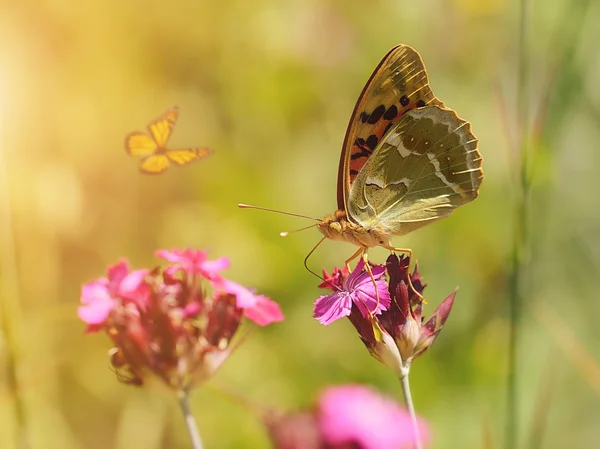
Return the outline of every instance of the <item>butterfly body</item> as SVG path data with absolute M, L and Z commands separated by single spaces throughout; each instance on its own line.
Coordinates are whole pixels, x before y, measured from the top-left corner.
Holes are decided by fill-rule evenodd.
M 323 235 L 331 240 L 346 241 L 358 246 L 366 248 L 378 246 L 390 246 L 390 234 L 383 229 L 378 229 L 377 224 L 375 227 L 368 229 L 361 225 L 349 220 L 344 210 L 337 210 L 333 215 L 327 216 L 316 225 Z
M 175 106 L 157 119 L 151 122 L 148 126 L 148 133 L 138 132 L 133 132 L 127 135 L 125 139 L 125 147 L 127 152 L 133 156 L 142 156 L 143 158 L 140 164 L 140 171 L 146 174 L 159 174 L 165 171 L 169 167 L 172 162 L 178 165 L 185 165 L 210 155 L 212 151 L 206 148 L 167 149 L 166 145 L 178 118 L 179 112 L 178 108 Z
M 420 227 L 447 216 L 458 207 L 476 198 L 483 178 L 482 158 L 477 148 L 478 142 L 468 122 L 460 118 L 433 95 L 422 60 L 415 50 L 405 45 L 399 45 L 390 51 L 375 70 L 360 96 L 349 123 L 341 155 L 338 176 L 338 208 L 333 215 L 325 217 L 317 226 L 323 235 L 329 239 L 347 241 L 365 249 L 378 245 L 392 250 L 391 237 L 406 234 Z

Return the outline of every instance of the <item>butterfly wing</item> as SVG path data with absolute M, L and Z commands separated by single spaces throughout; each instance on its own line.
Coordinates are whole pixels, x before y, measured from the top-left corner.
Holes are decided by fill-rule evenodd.
M 203 159 L 211 154 L 212 150 L 205 148 L 188 148 L 190 149 L 172 150 L 166 150 L 164 154 L 168 157 L 171 161 L 180 166 L 188 164 L 197 160 Z
M 179 112 L 178 107 L 174 106 L 159 118 L 149 124 L 148 127 L 150 134 L 160 149 L 164 149 L 178 118 Z
M 149 174 L 159 174 L 163 172 L 168 168 L 170 164 L 169 159 L 164 153 L 157 153 L 149 156 L 145 158 L 141 161 L 139 169 L 142 173 Z
M 132 132 L 126 136 L 125 141 L 125 147 L 127 152 L 132 156 L 148 156 L 152 154 L 157 151 L 158 147 L 155 141 L 146 134 L 139 132 Z
M 386 55 L 375 70 L 361 93 L 350 120 L 343 146 L 338 174 L 338 208 L 348 211 L 347 203 L 349 191 L 356 177 L 371 155 L 381 139 L 392 126 L 409 110 L 427 105 L 443 106 L 442 102 L 435 97 L 429 85 L 426 71 L 420 55 L 412 48 L 406 45 L 398 45 Z
M 457 116 L 454 111 L 436 106 L 428 106 L 407 111 L 377 146 L 356 177 L 349 193 L 348 214 L 366 229 L 377 228 L 389 235 L 402 235 L 438 219 L 448 216 L 453 210 L 477 197 L 479 187 L 483 179 L 482 158 L 478 150 L 478 141 L 472 132 L 470 124 Z

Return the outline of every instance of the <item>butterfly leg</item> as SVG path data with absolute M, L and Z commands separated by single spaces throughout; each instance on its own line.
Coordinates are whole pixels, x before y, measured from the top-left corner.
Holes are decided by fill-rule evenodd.
M 363 259 L 364 265 L 366 270 L 369 274 L 375 288 L 377 303 L 377 309 L 379 306 L 379 295 L 377 289 L 376 282 L 371 269 L 370 265 L 368 261 L 368 255 L 366 247 L 360 247 L 358 251 L 357 251 L 349 258 L 345 262 L 346 267 L 349 272 L 353 271 L 350 268 L 349 263 L 353 260 L 360 255 Z M 372 315 L 371 311 L 368 312 Z
M 360 255 L 362 253 L 366 254 L 365 248 L 361 247 L 352 255 L 352 256 L 345 261 L 345 265 L 349 273 L 350 272 L 352 271 L 350 268 L 350 262 Z
M 405 248 L 395 248 L 390 246 L 386 246 L 385 249 L 387 249 L 393 253 L 399 252 L 400 253 L 406 253 L 408 256 L 408 274 L 407 278 L 408 280 L 408 284 L 412 291 L 419 297 L 421 301 L 426 302 L 422 294 L 417 291 L 413 285 L 410 274 L 410 268 L 412 257 L 412 250 Z
M 371 267 L 369 263 L 368 258 L 367 248 L 363 248 L 362 254 L 362 258 L 364 263 L 364 265 L 370 277 L 374 287 L 376 296 L 376 306 L 375 310 L 379 309 L 379 305 L 380 301 L 378 289 L 377 288 L 377 284 L 372 271 Z M 374 315 L 369 311 L 372 317 Z

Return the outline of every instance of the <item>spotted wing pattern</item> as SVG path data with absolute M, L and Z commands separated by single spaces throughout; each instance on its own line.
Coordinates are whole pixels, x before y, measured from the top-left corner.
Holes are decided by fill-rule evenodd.
M 412 47 L 401 44 L 392 49 L 383 59 L 375 70 L 361 93 L 350 120 L 343 146 L 338 174 L 338 209 L 347 210 L 347 199 L 352 184 L 382 138 L 389 130 L 408 110 L 429 105 L 443 106 L 442 102 L 435 97 L 429 85 L 426 71 L 420 55 Z

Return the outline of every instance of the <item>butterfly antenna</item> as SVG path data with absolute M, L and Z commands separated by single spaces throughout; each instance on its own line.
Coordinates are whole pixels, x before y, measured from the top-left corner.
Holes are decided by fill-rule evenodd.
M 256 206 L 244 204 L 238 204 L 238 207 L 244 209 L 254 209 L 266 211 L 273 212 L 286 215 L 304 218 L 320 222 L 321 220 L 316 218 L 307 216 L 305 215 L 287 212 L 277 210 L 273 209 Z
M 304 260 L 304 266 L 310 273 L 314 275 L 321 280 L 325 282 L 325 279 L 321 276 L 313 271 L 308 267 L 307 262 L 310 257 L 326 238 L 327 237 L 323 237 L 311 250 L 307 255 Z
M 302 228 L 290 231 L 281 232 L 280 235 L 281 237 L 285 237 L 289 235 L 290 234 L 295 233 L 312 228 L 317 226 L 319 224 L 317 223 L 310 225 Z

